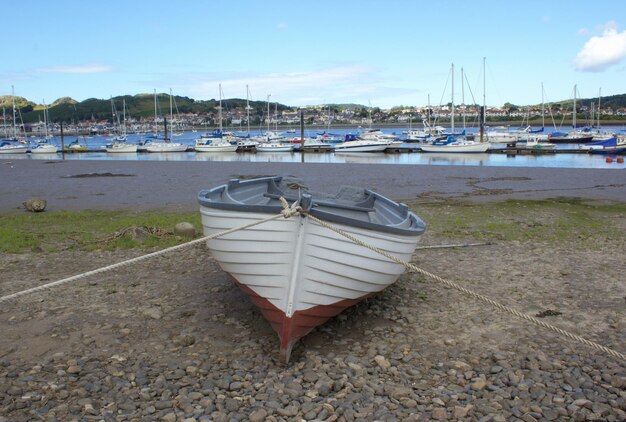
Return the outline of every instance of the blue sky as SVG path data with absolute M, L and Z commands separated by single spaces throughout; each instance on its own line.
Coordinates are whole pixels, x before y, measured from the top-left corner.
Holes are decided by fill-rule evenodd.
M 252 100 L 270 100 L 293 106 L 329 103 L 357 103 L 385 108 L 397 105 L 424 105 L 445 103 L 450 100 L 450 67 L 455 64 L 455 103 L 461 103 L 461 67 L 466 74 L 465 99 L 470 102 L 470 88 L 477 102 L 482 103 L 483 82 L 482 57 L 486 57 L 485 87 L 488 105 L 540 103 L 543 82 L 546 102 L 571 98 L 576 83 L 579 97 L 596 97 L 601 88 L 603 96 L 626 93 L 626 1 L 470 1 L 326 0 L 304 1 L 216 1 L 112 0 L 103 2 L 56 0 L 4 1 L 0 5 L 4 32 L 0 70 L 0 95 L 10 94 L 12 84 L 16 94 L 41 104 L 67 95 L 77 100 L 159 91 L 201 99 L 217 98 L 220 82 L 226 98 L 245 98 L 248 84 Z

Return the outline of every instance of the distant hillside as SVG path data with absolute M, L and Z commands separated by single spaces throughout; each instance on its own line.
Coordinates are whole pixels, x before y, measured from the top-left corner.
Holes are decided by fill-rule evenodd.
M 78 102 L 68 97 L 64 97 L 57 100 L 48 107 L 50 119 L 54 122 L 64 121 L 65 122 L 89 120 L 112 120 L 112 107 L 110 98 L 105 100 L 93 98 Z M 136 117 L 154 117 L 154 94 L 138 94 L 133 96 L 128 95 L 113 97 L 116 109 L 121 115 L 123 106 L 125 100 L 127 116 Z M 202 114 L 218 112 L 218 100 L 197 101 L 188 97 L 174 96 L 172 100 L 174 113 L 193 113 Z M 42 107 L 23 99 L 19 106 L 24 123 L 32 123 L 42 120 Z M 156 94 L 157 114 L 162 115 L 168 115 L 170 110 L 170 96 L 164 93 Z M 240 110 L 245 113 L 246 99 L 227 99 L 222 101 L 223 110 Z M 267 109 L 267 103 L 259 101 L 250 101 L 251 115 L 263 115 Z M 281 111 L 291 109 L 287 106 L 280 104 L 276 107 Z M 270 110 L 274 111 L 273 103 Z
M 33 108 L 36 104 L 22 97 L 15 96 L 15 102 L 16 108 L 21 109 L 29 107 Z M 11 95 L 0 96 L 0 108 L 3 108 L 7 110 L 12 110 L 13 104 L 13 100 Z
M 54 122 L 67 122 L 112 120 L 111 99 L 100 99 L 92 98 L 79 102 L 69 97 L 61 97 L 48 106 L 50 119 Z M 127 116 L 150 118 L 154 115 L 154 94 L 143 93 L 132 96 L 128 95 L 113 98 L 118 113 L 122 114 L 122 102 L 126 103 Z M 218 114 L 218 100 L 195 100 L 189 97 L 175 96 L 171 99 L 175 105 L 174 112 L 202 114 Z M 43 105 L 37 104 L 21 97 L 15 97 L 16 105 L 20 112 L 24 123 L 33 123 L 43 120 Z M 322 109 L 330 108 L 332 112 L 338 113 L 344 110 L 352 110 L 357 117 L 366 117 L 370 114 L 375 115 L 381 111 L 378 107 L 370 108 L 366 106 L 357 104 L 328 104 L 317 106 Z M 601 97 L 601 104 L 603 109 L 610 108 L 616 109 L 626 107 L 626 94 Z M 245 115 L 246 111 L 246 99 L 233 98 L 222 100 L 222 104 L 225 112 L 237 111 Z M 250 101 L 252 120 L 258 122 L 267 112 L 267 103 L 263 101 Z M 170 95 L 161 92 L 157 96 L 157 114 L 162 115 L 169 114 Z M 564 110 L 571 109 L 573 99 L 549 103 L 551 108 Z M 8 114 L 12 108 L 12 96 L 0 96 L 0 107 L 6 108 Z M 592 102 L 597 104 L 598 98 L 577 99 L 577 108 L 590 107 Z M 298 109 L 278 103 L 277 109 L 281 111 Z M 507 103 L 504 107 L 524 108 Z M 273 102 L 269 108 L 274 111 L 275 106 Z
M 577 99 L 577 109 L 584 107 L 590 107 L 593 102 L 597 108 L 598 100 L 603 109 L 607 108 L 616 109 L 626 107 L 626 94 L 621 94 L 617 95 L 609 96 L 598 98 Z M 545 104 L 558 109 L 571 109 L 573 105 L 573 99 L 568 99 Z M 540 104 L 536 105 L 540 107 Z
M 78 103 L 78 102 L 70 97 L 62 97 L 53 102 L 50 106 L 51 107 L 64 104 L 74 104 Z

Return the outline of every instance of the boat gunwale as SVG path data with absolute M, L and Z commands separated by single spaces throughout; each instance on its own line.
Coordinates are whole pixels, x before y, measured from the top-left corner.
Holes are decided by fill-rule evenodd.
M 419 237 L 425 232 L 426 224 L 404 204 L 396 202 L 376 192 L 365 189 L 366 194 L 394 208 L 401 220 L 393 224 L 384 224 L 372 221 L 361 220 L 336 214 L 329 211 L 315 208 L 319 205 L 329 208 L 359 211 L 366 213 L 375 212 L 374 208 L 359 207 L 355 202 L 351 204 L 332 201 L 328 198 L 317 199 L 312 196 L 310 204 L 307 208 L 307 212 L 323 221 L 332 222 L 379 232 Z M 284 193 L 276 186 L 284 177 L 277 176 L 247 180 L 233 179 L 227 183 L 208 190 L 201 190 L 198 194 L 198 201 L 202 207 L 247 213 L 276 214 L 282 212 L 283 208 L 280 204 L 265 205 L 261 204 L 248 204 L 238 201 L 229 194 L 228 189 L 232 187 L 259 184 L 267 184 L 269 193 L 271 197 Z M 225 202 L 213 200 L 209 197 L 227 195 L 232 202 Z M 401 227 L 401 225 L 409 221 L 408 227 Z

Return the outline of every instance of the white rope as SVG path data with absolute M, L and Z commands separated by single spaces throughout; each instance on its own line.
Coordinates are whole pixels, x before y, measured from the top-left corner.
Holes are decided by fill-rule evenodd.
M 420 246 L 416 247 L 416 250 L 435 249 L 456 248 L 460 248 L 478 246 L 482 246 L 491 245 L 494 243 L 488 242 L 481 242 L 479 243 L 469 243 L 455 244 L 433 245 Z
M 626 361 L 626 355 L 617 351 L 589 340 L 560 328 L 540 320 L 534 317 L 502 304 L 482 295 L 420 268 L 409 262 L 404 261 L 396 257 L 381 249 L 368 244 L 338 228 L 312 215 L 307 213 L 307 216 L 322 226 L 327 228 L 348 239 L 359 245 L 378 253 L 399 264 L 405 267 L 432 279 L 442 284 L 462 292 L 470 296 L 486 303 L 496 308 L 509 313 L 515 316 L 560 334 L 570 339 L 577 341 L 608 354 Z
M 0 304 L 7 301 L 29 294 L 45 290 L 101 273 L 112 270 L 171 252 L 185 248 L 237 231 L 242 230 L 273 220 L 281 218 L 288 218 L 298 213 L 295 207 L 288 207 L 279 214 L 254 222 L 197 239 L 148 254 L 133 258 L 103 267 L 39 286 L 0 297 Z
M 614 350 L 552 325 L 477 293 L 418 267 L 411 263 L 402 260 L 381 249 L 368 244 L 338 228 L 306 212 L 294 202 L 290 207 L 285 199 L 281 196 L 280 201 L 283 207 L 281 213 L 264 219 L 197 239 L 178 245 L 145 255 L 127 260 L 60 280 L 5 296 L 0 297 L 0 304 L 7 301 L 32 293 L 55 287 L 93 275 L 98 274 L 181 249 L 212 239 L 283 217 L 286 219 L 296 215 L 307 216 L 322 226 L 329 229 L 359 245 L 378 253 L 399 264 L 449 287 L 453 288 L 503 311 L 540 326 L 618 358 L 626 361 L 626 355 Z

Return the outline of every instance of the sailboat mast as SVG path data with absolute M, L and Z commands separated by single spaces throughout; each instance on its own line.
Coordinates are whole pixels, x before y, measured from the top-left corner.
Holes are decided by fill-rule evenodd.
M 219 84 L 219 104 L 218 108 L 219 120 L 219 128 L 221 134 L 223 129 L 222 124 L 222 91 L 221 84 Z
M 157 104 L 156 89 L 154 89 L 154 126 L 155 136 L 159 135 L 158 134 L 157 121 Z
M 454 64 L 452 64 L 451 69 L 451 130 L 452 134 L 454 134 L 455 124 L 454 116 L 455 112 L 454 97 Z
M 573 104 L 573 119 L 572 124 L 574 129 L 576 129 L 576 97 L 577 85 L 574 85 Z
M 277 116 L 278 116 L 277 112 L 277 108 L 278 102 L 276 102 L 275 105 L 275 111 L 274 115 L 275 123 L 275 131 L 278 131 L 278 120 Z
M 126 136 L 126 110 L 125 99 L 123 99 L 123 135 Z
M 483 128 L 486 124 L 486 57 L 483 57 L 483 110 L 484 108 L 483 117 Z
M 112 117 L 113 133 L 115 133 L 117 131 L 115 123 L 115 111 L 114 102 L 112 96 L 110 96 L 111 103 Z
M 544 90 L 543 83 L 541 84 L 542 96 L 542 106 L 541 110 L 542 122 L 542 130 L 545 126 L 545 115 L 544 96 Z
M 170 87 L 170 129 L 171 137 L 173 134 L 173 111 L 172 94 L 172 90 Z
M 247 104 L 246 108 L 247 112 L 247 132 L 249 135 L 250 131 L 250 115 L 249 96 L 249 89 L 247 84 L 246 86 L 246 90 Z
M 14 139 L 17 139 L 17 135 L 16 118 L 16 109 L 15 100 L 14 87 L 12 84 L 12 97 L 13 117 L 13 129 Z
M 270 128 L 270 100 L 271 94 L 268 94 L 267 101 L 267 131 L 269 134 Z
M 44 133 L 45 131 L 44 137 L 47 138 L 48 136 L 48 131 L 47 112 L 47 107 L 45 101 L 45 99 L 42 99 L 43 104 L 44 108 Z
M 461 71 L 461 76 L 462 86 L 461 84 L 462 90 L 462 103 L 461 105 L 462 111 L 463 129 L 465 129 L 466 125 L 465 116 L 465 112 L 464 93 L 464 71 L 462 66 Z
M 600 128 L 600 115 L 601 93 L 601 88 L 599 88 L 598 104 L 597 119 L 597 125 L 598 131 Z
M 429 93 L 427 97 L 428 107 L 428 126 L 430 130 L 431 124 L 431 110 L 430 99 L 430 95 Z

